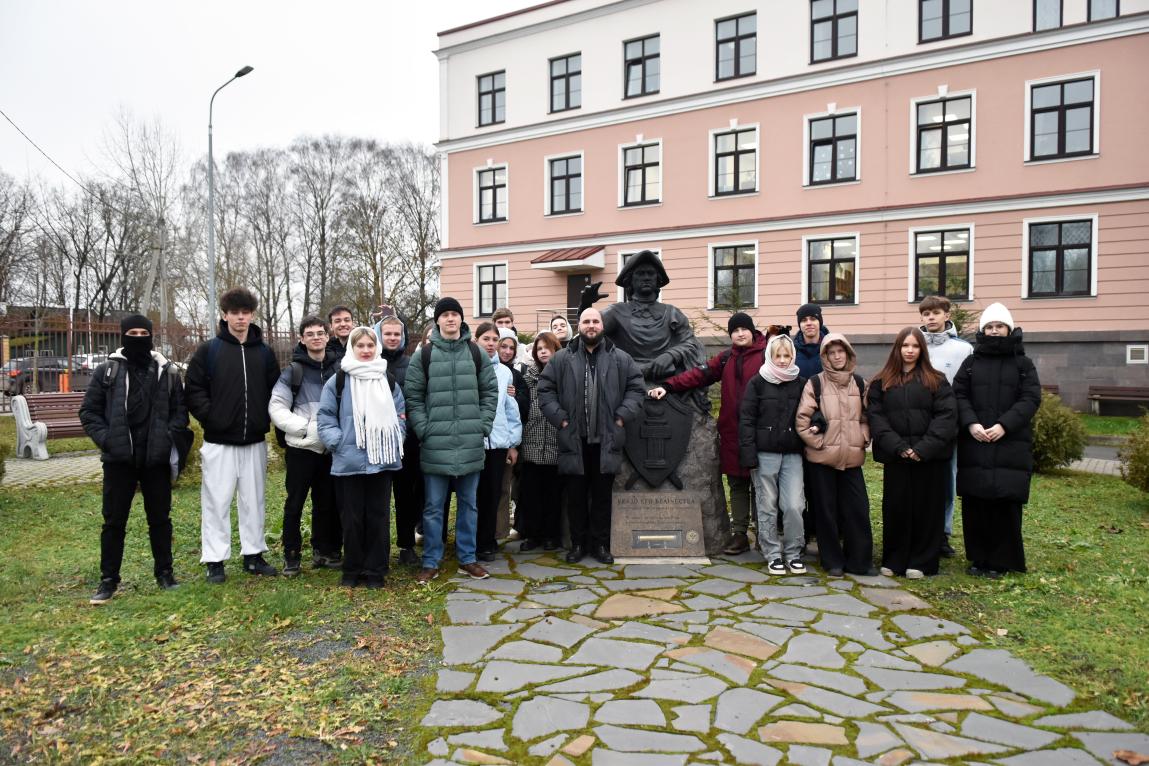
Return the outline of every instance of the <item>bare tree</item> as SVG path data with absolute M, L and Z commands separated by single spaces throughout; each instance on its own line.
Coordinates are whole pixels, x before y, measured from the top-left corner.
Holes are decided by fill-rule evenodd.
M 292 233 L 291 218 L 287 208 L 287 157 L 281 149 L 262 149 L 254 152 L 229 155 L 229 162 L 240 190 L 240 212 L 249 230 L 253 261 L 252 286 L 259 300 L 265 319 L 265 330 L 276 331 L 286 315 L 288 327 L 294 326 L 294 313 L 290 296 L 291 273 L 288 240 Z
M 440 266 L 438 256 L 440 240 L 439 225 L 440 179 L 438 160 L 433 152 L 412 143 L 392 147 L 390 181 L 391 207 L 395 213 L 396 224 L 389 238 L 393 278 L 389 283 L 388 303 L 399 306 L 406 316 L 421 323 L 428 318 L 437 297 Z
M 26 184 L 19 184 L 10 176 L 0 171 L 0 302 L 8 302 L 12 300 L 18 271 L 23 264 L 25 251 L 29 243 L 29 233 L 33 203 L 32 192 Z
M 351 158 L 340 198 L 340 230 L 344 233 L 342 253 L 334 284 L 341 301 L 352 306 L 358 315 L 365 318 L 381 303 L 386 302 L 387 290 L 384 276 L 391 270 L 394 253 L 388 249 L 388 236 L 394 224 L 390 208 L 390 169 L 389 150 L 373 141 L 353 139 L 348 143 Z
M 341 244 L 338 209 L 342 187 L 347 174 L 350 157 L 348 140 L 337 136 L 325 136 L 321 138 L 300 138 L 291 145 L 294 215 L 303 263 L 303 315 L 331 303 L 332 293 L 330 283 Z

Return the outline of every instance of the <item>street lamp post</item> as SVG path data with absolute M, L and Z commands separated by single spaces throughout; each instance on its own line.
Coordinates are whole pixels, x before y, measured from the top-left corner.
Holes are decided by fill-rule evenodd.
M 212 134 L 212 112 L 216 95 L 225 87 L 236 79 L 245 76 L 254 70 L 252 66 L 244 66 L 231 78 L 213 92 L 209 105 L 208 144 L 208 216 L 209 220 L 208 243 L 208 289 L 207 316 L 209 337 L 214 325 L 212 321 L 214 313 L 213 308 L 217 300 L 215 274 L 215 232 L 214 209 L 214 168 Z

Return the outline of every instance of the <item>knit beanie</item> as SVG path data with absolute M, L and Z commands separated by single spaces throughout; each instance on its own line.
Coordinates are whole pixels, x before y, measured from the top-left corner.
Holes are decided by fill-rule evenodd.
M 147 331 L 149 335 L 153 334 L 153 323 L 144 315 L 134 314 L 121 319 L 121 333 L 126 336 L 127 331 L 135 329 L 143 329 Z
M 737 312 L 732 315 L 728 321 L 727 332 L 732 335 L 735 329 L 742 328 L 746 329 L 753 333 L 755 329 L 753 319 L 747 314 L 743 312 Z
M 498 332 L 500 342 L 504 339 L 513 339 L 518 345 L 518 338 L 516 333 L 511 328 L 501 327 Z
M 436 322 L 442 314 L 449 311 L 453 311 L 457 313 L 461 316 L 463 315 L 463 310 L 459 301 L 452 297 L 443 297 L 436 303 L 434 311 L 434 319 Z
M 1000 322 L 1008 326 L 1012 332 L 1015 326 L 1013 318 L 1009 310 L 1002 303 L 996 302 L 986 308 L 980 316 L 978 326 L 980 330 L 984 330 L 986 325 L 992 322 Z
M 823 322 L 822 308 L 816 304 L 808 303 L 801 306 L 796 312 L 797 320 L 800 324 L 805 317 L 815 317 L 821 326 Z

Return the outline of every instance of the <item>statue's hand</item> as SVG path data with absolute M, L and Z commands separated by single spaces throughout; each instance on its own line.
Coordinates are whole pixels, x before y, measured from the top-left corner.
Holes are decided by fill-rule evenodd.
M 661 356 L 644 365 L 642 372 L 647 379 L 663 379 L 670 376 L 674 372 L 673 362 Z
M 578 309 L 578 314 L 581 315 L 582 311 L 589 307 L 606 296 L 599 290 L 603 282 L 599 281 L 591 284 L 583 288 Z

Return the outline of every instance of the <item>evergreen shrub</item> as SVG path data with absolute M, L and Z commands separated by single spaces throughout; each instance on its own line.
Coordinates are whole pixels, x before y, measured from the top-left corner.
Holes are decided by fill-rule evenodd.
M 1149 492 L 1149 412 L 1138 420 L 1138 425 L 1125 444 L 1119 451 L 1122 475 L 1127 483 L 1144 492 Z
M 1043 392 L 1041 405 L 1036 413 L 1033 423 L 1034 436 L 1033 453 L 1035 468 L 1038 472 L 1045 473 L 1068 465 L 1072 462 L 1083 457 L 1086 443 L 1086 430 L 1081 420 L 1074 411 L 1062 403 L 1059 397 L 1048 392 Z

